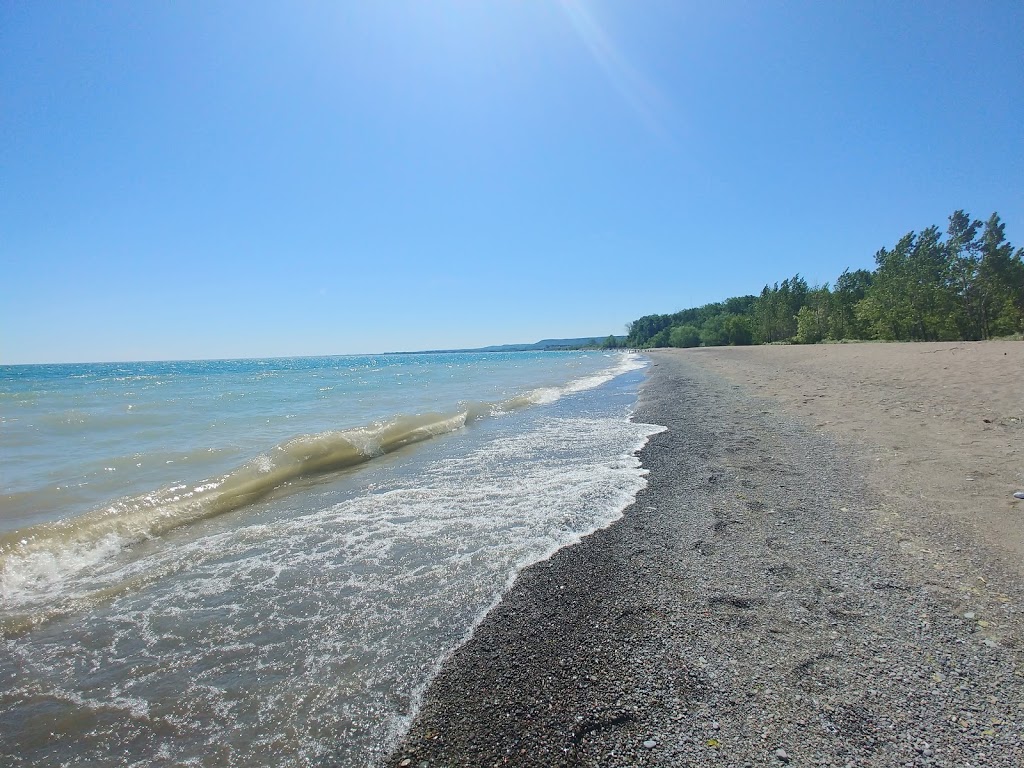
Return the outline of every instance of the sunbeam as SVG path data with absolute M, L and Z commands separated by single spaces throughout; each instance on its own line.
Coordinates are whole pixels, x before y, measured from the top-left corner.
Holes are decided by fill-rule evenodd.
M 671 138 L 663 120 L 667 105 L 667 100 L 654 84 L 629 63 L 609 34 L 581 0 L 560 0 L 559 4 L 582 41 L 605 74 L 610 84 L 629 105 L 648 129 L 663 139 Z

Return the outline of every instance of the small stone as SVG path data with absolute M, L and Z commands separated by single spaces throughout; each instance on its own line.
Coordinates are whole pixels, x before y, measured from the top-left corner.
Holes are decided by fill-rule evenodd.
M 975 620 L 977 615 L 973 612 L 967 612 L 963 614 L 963 618 L 969 620 Z
M 1018 491 L 1013 494 L 1014 499 L 1024 500 L 1024 491 Z
M 787 763 L 790 761 L 790 757 L 786 750 L 780 748 L 775 751 L 775 756 L 780 762 Z
M 648 749 L 652 749 L 658 745 L 658 740 L 650 739 L 643 742 L 643 746 Z
M 400 768 L 407 768 L 412 765 L 412 760 L 408 758 L 403 760 L 399 763 Z

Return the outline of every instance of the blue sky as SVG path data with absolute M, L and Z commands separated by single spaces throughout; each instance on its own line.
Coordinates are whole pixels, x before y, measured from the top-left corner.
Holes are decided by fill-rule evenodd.
M 728 2 L 543 0 L 392 2 L 32 2 L 0 4 L 0 363 L 327 354 L 470 346 L 622 332 L 630 320 L 751 292 L 799 271 L 812 283 L 832 281 L 846 268 L 872 267 L 873 252 L 962 208 L 981 219 L 998 210 L 1013 244 L 1024 246 L 1024 3 L 1014 2 Z

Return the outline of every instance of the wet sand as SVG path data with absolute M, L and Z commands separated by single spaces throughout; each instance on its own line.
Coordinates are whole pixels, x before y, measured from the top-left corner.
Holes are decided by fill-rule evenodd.
M 523 572 L 509 593 L 444 665 L 427 692 L 414 725 L 386 764 L 394 766 L 670 766 L 685 765 L 1024 766 L 1024 591 L 1020 547 L 1024 505 L 1011 497 L 1023 485 L 1024 343 L 949 345 L 854 345 L 658 351 L 634 418 L 667 426 L 641 453 L 650 483 L 617 523 Z

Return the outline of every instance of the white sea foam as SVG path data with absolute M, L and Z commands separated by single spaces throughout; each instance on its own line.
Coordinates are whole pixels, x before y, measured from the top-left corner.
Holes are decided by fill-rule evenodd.
M 602 370 L 572 379 L 564 384 L 557 386 L 539 387 L 521 396 L 514 397 L 500 404 L 499 408 L 502 412 L 526 405 L 548 405 L 556 402 L 566 395 L 594 389 L 626 373 L 644 368 L 647 364 L 646 360 L 636 353 L 619 353 L 613 360 L 612 364 Z
M 466 405 L 455 413 L 398 416 L 363 427 L 295 436 L 222 477 L 193 484 L 177 483 L 159 491 L 121 499 L 108 507 L 77 517 L 0 534 L 0 608 L 23 608 L 33 602 L 47 602 L 54 590 L 59 591 L 62 583 L 120 551 L 122 546 L 160 536 L 173 528 L 235 510 L 300 477 L 338 470 L 391 452 L 402 447 L 463 428 L 472 415 L 474 420 L 486 415 L 493 416 L 536 405 L 551 405 L 566 395 L 591 390 L 624 373 L 641 368 L 645 364 L 636 354 L 623 354 L 613 358 L 609 366 L 556 387 L 542 387 L 497 403 Z M 113 472 L 114 467 L 104 467 L 104 471 Z
M 110 558 L 124 549 L 125 541 L 120 535 L 108 534 L 95 541 L 71 543 L 56 550 L 46 549 L 6 558 L 0 571 L 0 605 L 5 611 L 16 610 L 38 603 L 41 597 L 52 596 L 55 591 L 60 589 L 69 574 L 83 572 Z

